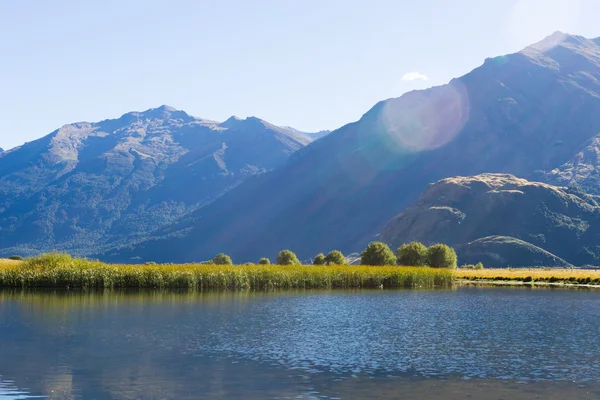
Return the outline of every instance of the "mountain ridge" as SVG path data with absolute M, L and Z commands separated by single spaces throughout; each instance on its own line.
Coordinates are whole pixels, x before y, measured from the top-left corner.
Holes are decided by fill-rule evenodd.
M 220 123 L 195 117 L 169 106 L 162 106 L 140 112 L 129 112 L 116 119 L 108 119 L 96 123 L 80 122 L 65 125 L 41 138 L 0 154 L 0 247 L 5 254 L 16 252 L 26 254 L 57 249 L 85 255 L 105 244 L 143 235 L 213 201 L 252 175 L 263 173 L 284 163 L 293 152 L 307 145 L 313 139 L 301 132 L 277 127 L 264 121 L 242 120 L 237 126 L 229 128 Z
M 303 259 L 335 248 L 349 253 L 358 250 L 371 240 L 375 240 L 386 223 L 418 197 L 427 184 L 449 176 L 468 176 L 487 172 L 508 173 L 529 178 L 542 171 L 550 171 L 567 162 L 600 132 L 600 66 L 597 56 L 600 49 L 595 41 L 574 39 L 569 34 L 564 41 L 545 51 L 531 49 L 486 60 L 481 66 L 447 84 L 378 102 L 357 121 L 346 125 L 294 154 L 286 165 L 257 179 L 247 181 L 230 194 L 193 215 L 180 228 L 156 233 L 161 239 L 138 244 L 129 249 L 116 249 L 105 256 L 114 259 L 126 259 L 134 254 L 157 261 L 167 260 L 166 254 L 156 250 L 163 246 L 176 249 L 178 262 L 209 258 L 212 253 L 223 251 L 242 261 L 272 255 L 284 248 L 291 248 Z M 259 204 L 240 205 L 235 198 L 257 198 Z M 271 188 L 277 188 L 275 193 L 263 196 Z
M 428 184 L 453 176 L 470 176 L 491 172 L 547 181 L 568 180 L 571 185 L 587 184 L 590 192 L 597 190 L 595 154 L 600 153 L 600 52 L 598 41 L 559 33 L 519 52 L 487 59 L 482 65 L 444 85 L 409 93 L 375 103 L 359 120 L 346 125 L 315 141 L 289 127 L 278 127 L 254 117 L 217 122 L 195 118 L 166 106 L 122 115 L 120 119 L 66 126 L 54 132 L 61 137 L 53 144 L 47 137 L 21 151 L 17 157 L 10 151 L 0 157 L 0 248 L 23 246 L 36 250 L 59 245 L 64 249 L 115 261 L 141 260 L 171 262 L 204 260 L 224 251 L 240 262 L 274 255 L 283 248 L 292 248 L 303 260 L 328 250 L 357 251 L 379 236 L 386 224 L 418 198 Z M 44 188 L 48 179 L 58 182 L 23 202 L 27 187 Z M 477 243 L 481 246 L 513 246 L 516 241 L 498 239 Z M 112 177 L 100 190 L 94 189 L 103 174 Z M 105 224 L 103 229 L 93 229 L 98 221 Z M 71 237 L 85 237 L 80 241 L 64 241 Z M 40 153 L 52 143 L 52 151 Z

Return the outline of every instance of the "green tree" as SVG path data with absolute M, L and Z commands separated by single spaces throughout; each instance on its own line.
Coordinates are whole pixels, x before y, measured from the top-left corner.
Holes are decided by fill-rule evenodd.
M 361 254 L 361 265 L 372 265 L 376 266 L 389 265 L 396 265 L 396 257 L 388 245 L 382 242 L 371 242 L 367 247 Z
M 301 264 L 296 255 L 296 254 L 289 250 L 284 250 L 280 251 L 277 257 L 277 264 L 282 265 L 299 265 Z
M 422 266 L 427 265 L 428 259 L 428 250 L 426 246 L 419 242 L 410 242 L 412 243 L 404 244 L 397 249 L 397 261 L 398 265 L 405 266 Z
M 17 261 L 21 261 L 25 259 L 22 256 L 18 255 L 12 255 L 14 256 L 10 256 L 9 259 L 12 260 Z
M 325 258 L 325 263 L 328 265 L 344 265 L 346 264 L 346 260 L 342 252 L 341 252 L 337 250 L 332 250 Z
M 269 259 L 270 258 L 264 258 L 264 257 L 260 259 L 258 263 L 260 265 L 270 265 L 271 263 Z
M 313 265 L 324 265 L 326 261 L 325 262 L 325 257 L 323 253 L 320 253 L 316 255 L 313 261 Z
M 232 259 L 227 255 L 223 253 L 219 253 L 212 260 L 214 264 L 221 265 L 233 265 Z
M 456 253 L 454 249 L 444 244 L 437 244 L 428 248 L 428 264 L 433 268 L 444 268 L 455 269 L 457 266 L 457 258 Z

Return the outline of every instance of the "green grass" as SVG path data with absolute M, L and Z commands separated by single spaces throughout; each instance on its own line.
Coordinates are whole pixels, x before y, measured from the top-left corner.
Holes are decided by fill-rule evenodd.
M 262 290 L 302 288 L 306 289 L 357 288 L 416 288 L 447 287 L 452 286 L 453 275 L 451 270 L 414 267 L 404 267 L 390 266 L 385 267 L 363 266 L 308 266 L 246 265 L 235 266 L 203 264 L 165 265 L 119 265 L 74 258 L 64 254 L 53 253 L 29 259 L 24 262 L 0 264 L 0 287 L 18 287 L 22 288 L 37 287 L 70 288 L 181 288 L 204 289 L 255 289 Z

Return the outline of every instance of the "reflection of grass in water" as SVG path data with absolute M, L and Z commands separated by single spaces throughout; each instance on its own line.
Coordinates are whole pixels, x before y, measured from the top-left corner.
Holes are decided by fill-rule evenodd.
M 0 266 L 0 286 L 9 287 L 105 288 L 184 288 L 207 289 L 286 289 L 370 288 L 383 287 L 388 288 L 443 287 L 452 286 L 452 272 L 448 270 L 414 267 L 328 266 L 302 266 L 246 265 L 236 266 L 201 264 L 171 265 L 115 265 L 81 259 L 75 259 L 63 254 L 48 254 L 30 259 L 23 263 Z
M 549 283 L 593 284 L 594 285 L 600 285 L 600 270 L 582 270 L 560 269 L 541 269 L 495 269 L 473 270 L 457 269 L 454 273 L 455 278 L 460 279 L 477 281 L 478 280 L 507 281 L 538 282 Z

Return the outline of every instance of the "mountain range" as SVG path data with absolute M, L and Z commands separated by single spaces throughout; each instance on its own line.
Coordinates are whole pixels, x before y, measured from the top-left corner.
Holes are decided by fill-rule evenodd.
M 117 119 L 93 123 L 68 124 L 40 139 L 0 154 L 0 246 L 5 253 L 29 254 L 56 249 L 83 255 L 101 251 L 106 246 L 144 236 L 212 202 L 251 176 L 264 173 L 282 165 L 291 154 L 328 132 L 306 133 L 287 127 L 278 127 L 254 117 L 243 119 L 232 117 L 221 123 L 197 118 L 167 106 L 149 110 L 129 113 Z
M 546 205 L 557 194 L 574 190 L 586 197 L 575 208 L 589 212 L 583 218 L 563 211 L 568 218 L 589 221 L 594 212 L 594 195 L 600 194 L 597 170 L 600 141 L 600 41 L 558 32 L 517 53 L 486 59 L 483 65 L 445 85 L 408 93 L 378 103 L 358 120 L 329 133 L 307 134 L 285 127 L 277 127 L 255 118 L 231 119 L 223 123 L 198 119 L 166 107 L 125 115 L 117 120 L 67 125 L 51 135 L 0 155 L 0 246 L 3 254 L 18 252 L 33 253 L 53 248 L 115 261 L 179 262 L 205 260 L 220 252 L 229 253 L 237 262 L 254 261 L 263 256 L 273 257 L 280 249 L 291 248 L 303 259 L 334 249 L 354 253 L 371 241 L 382 239 L 395 246 L 413 236 L 427 242 L 447 238 L 432 228 L 430 237 L 408 228 L 406 211 L 434 182 L 448 178 L 476 176 L 488 173 L 505 174 L 546 185 L 544 194 L 536 197 L 524 190 L 524 196 L 552 211 L 548 214 L 534 214 L 536 229 L 498 227 L 459 236 L 463 257 L 484 256 L 489 246 L 507 254 L 485 259 L 500 266 L 514 265 L 515 246 L 504 243 L 519 243 L 519 249 L 535 247 L 548 258 L 531 258 L 529 262 L 549 260 L 577 264 L 595 263 L 596 258 L 558 249 L 561 240 L 536 240 L 531 235 L 546 235 L 549 228 L 538 219 L 558 211 Z M 471 214 L 476 206 L 457 208 L 431 198 L 425 205 L 455 208 L 461 213 Z M 567 245 L 580 246 L 586 233 L 576 229 Z M 403 227 L 407 234 L 392 231 L 390 226 Z

